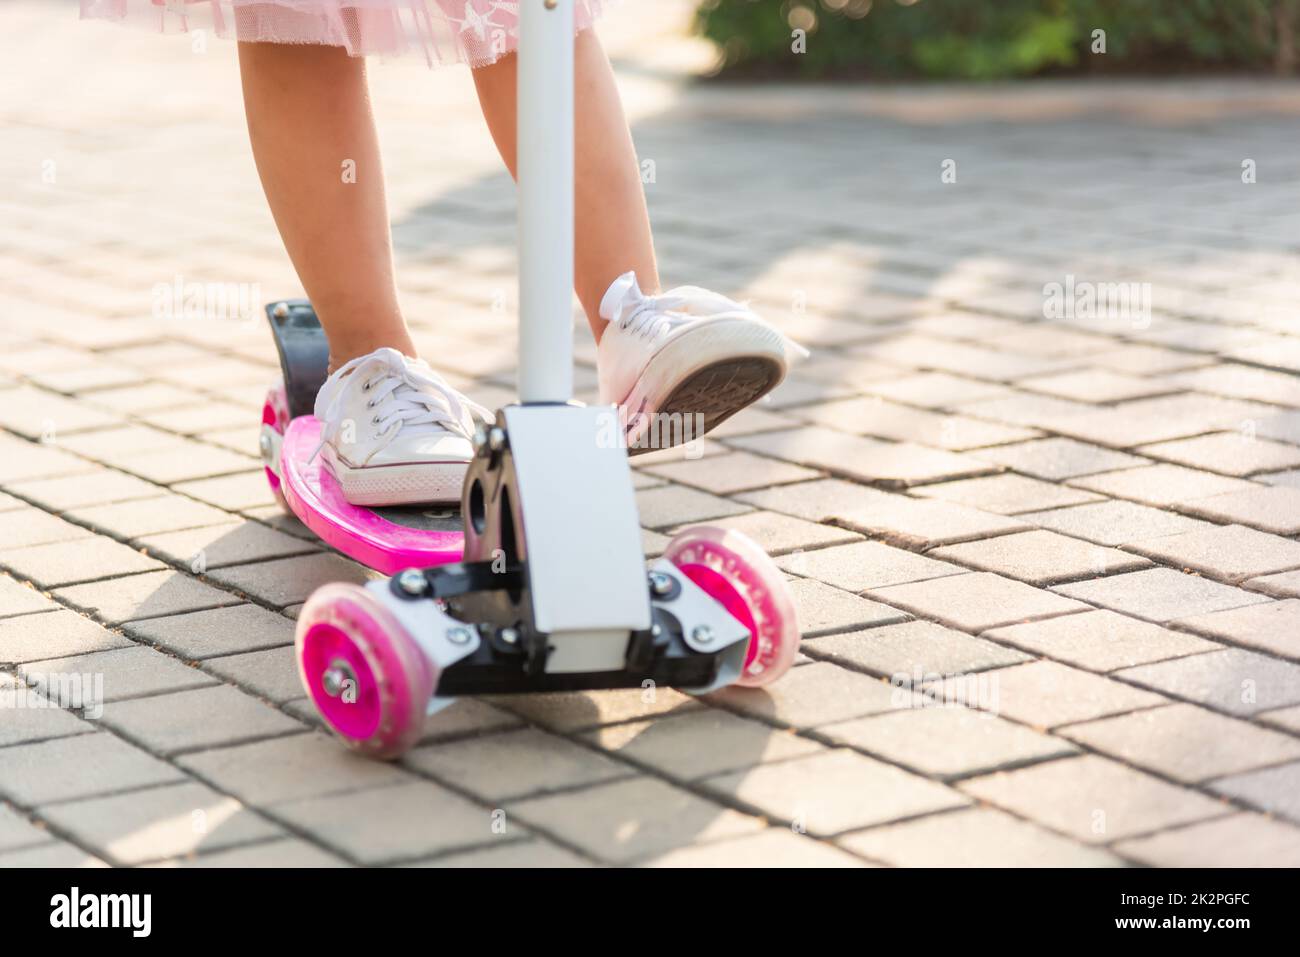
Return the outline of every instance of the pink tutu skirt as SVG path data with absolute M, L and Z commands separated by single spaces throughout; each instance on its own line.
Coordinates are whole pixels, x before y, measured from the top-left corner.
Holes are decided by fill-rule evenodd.
M 489 64 L 515 49 L 517 38 L 518 0 L 81 0 L 81 18 L 119 21 L 166 33 L 202 31 L 240 41 L 330 45 L 344 47 L 351 56 L 395 56 L 414 51 L 423 55 L 431 65 L 460 61 L 475 67 Z M 590 26 L 600 11 L 602 0 L 575 0 L 575 26 L 578 32 Z

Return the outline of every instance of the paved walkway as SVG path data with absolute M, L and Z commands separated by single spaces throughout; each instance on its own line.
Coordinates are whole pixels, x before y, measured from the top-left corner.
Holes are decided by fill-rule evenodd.
M 631 4 L 608 23 L 644 159 L 665 276 L 746 296 L 815 352 L 784 387 L 692 452 L 637 460 L 641 515 L 651 555 L 679 525 L 706 520 L 747 530 L 789 571 L 803 619 L 806 658 L 769 694 L 728 691 L 699 702 L 669 690 L 464 701 L 429 724 L 426 740 L 399 765 L 357 760 L 319 731 L 292 669 L 292 616 L 320 582 L 365 577 L 276 511 L 254 456 L 260 402 L 275 361 L 261 322 L 190 314 L 167 297 L 177 283 L 238 283 L 256 304 L 298 291 L 260 196 L 242 127 L 232 50 L 76 23 L 66 4 L 19 1 L 0 9 L 0 33 L 24 38 L 5 58 L 0 123 L 0 702 L 0 863 L 337 864 L 1300 864 L 1300 342 L 1296 319 L 1300 177 L 1295 88 L 1248 84 L 904 90 L 684 88 L 681 77 L 708 53 L 672 38 L 680 20 Z M 486 404 L 509 397 L 513 359 L 513 195 L 477 117 L 467 74 L 395 63 L 374 69 L 406 299 L 426 353 Z M 103 712 L 38 707 L 54 673 L 102 676 Z M 592 348 L 580 334 L 581 385 L 593 387 Z

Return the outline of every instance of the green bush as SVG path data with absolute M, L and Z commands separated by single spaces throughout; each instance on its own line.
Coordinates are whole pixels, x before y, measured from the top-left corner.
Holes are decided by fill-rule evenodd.
M 933 78 L 978 80 L 1059 73 L 1172 72 L 1218 70 L 1294 73 L 1300 12 L 1300 0 L 703 0 L 696 15 L 698 30 L 718 46 L 722 76 Z M 1104 31 L 1104 53 L 1094 51 L 1097 30 Z M 799 29 L 805 31 L 803 52 L 796 52 Z

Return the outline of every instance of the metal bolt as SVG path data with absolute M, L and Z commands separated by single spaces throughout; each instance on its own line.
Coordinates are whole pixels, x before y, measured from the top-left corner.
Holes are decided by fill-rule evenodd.
M 275 318 L 283 319 L 289 315 L 289 308 L 286 302 L 279 302 L 273 307 L 272 314 Z
M 650 590 L 657 597 L 666 597 L 672 593 L 674 585 L 673 579 L 668 575 L 662 572 L 657 571 L 653 571 L 648 574 Z
M 499 452 L 505 448 L 506 440 L 506 435 L 503 429 L 499 427 L 492 427 L 487 434 L 487 440 L 488 448 L 494 453 Z
M 544 4 L 545 9 L 550 10 L 554 10 L 558 5 L 558 0 L 544 0 Z
M 475 430 L 472 440 L 473 447 L 476 453 L 482 453 L 486 451 L 487 437 L 485 430 L 480 427 Z
M 271 449 L 271 442 L 268 434 L 262 433 L 259 438 L 259 448 L 263 456 L 269 456 Z
M 331 697 L 338 697 L 342 692 L 349 681 L 355 682 L 355 676 L 349 664 L 344 659 L 335 659 L 330 666 L 322 675 L 321 681 L 323 690 Z
M 459 645 L 464 645 L 469 643 L 472 639 L 472 635 L 469 629 L 464 627 L 453 627 L 447 631 L 446 636 L 451 643 Z
M 427 588 L 427 580 L 423 572 L 418 569 L 411 568 L 403 571 L 398 575 L 396 580 L 398 588 L 407 595 L 416 596 L 423 595 Z
M 518 643 L 519 637 L 519 632 L 513 628 L 503 628 L 498 633 L 500 640 L 504 643 L 512 646 Z
M 694 641 L 701 644 L 708 644 L 712 642 L 714 637 L 713 633 L 710 627 L 706 625 L 701 625 L 692 630 L 691 636 Z

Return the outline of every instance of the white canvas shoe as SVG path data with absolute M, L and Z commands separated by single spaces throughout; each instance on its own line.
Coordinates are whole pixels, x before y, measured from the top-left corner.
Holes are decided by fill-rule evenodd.
M 598 375 L 600 402 L 618 406 L 625 425 L 629 455 L 693 441 L 776 387 L 784 378 L 788 365 L 787 349 L 807 354 L 743 304 L 696 286 L 681 286 L 657 296 L 644 296 L 632 271 L 614 281 L 601 300 L 600 315 L 609 322 L 598 345 Z
M 318 393 L 314 412 L 323 424 L 320 450 L 346 498 L 351 504 L 371 506 L 459 502 L 466 469 L 473 455 L 474 416 L 490 420 L 491 412 L 465 397 L 434 372 L 424 361 L 408 358 L 391 347 L 351 360 L 331 375 Z

